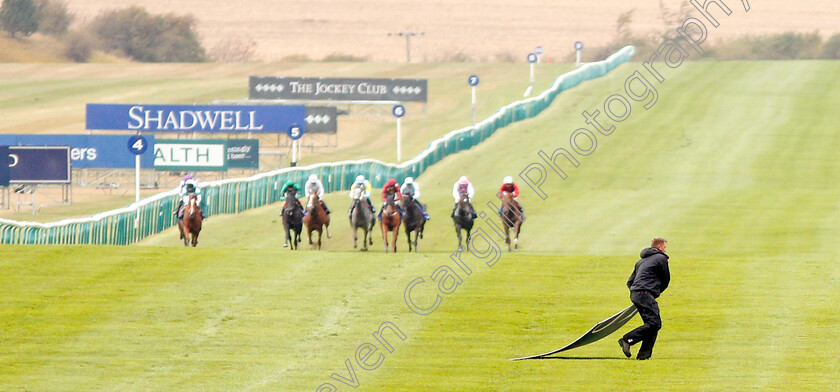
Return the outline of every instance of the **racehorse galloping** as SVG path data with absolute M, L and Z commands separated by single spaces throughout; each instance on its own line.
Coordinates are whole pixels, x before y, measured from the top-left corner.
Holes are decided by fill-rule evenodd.
M 294 250 L 298 249 L 298 245 L 301 241 L 302 226 L 303 218 L 303 208 L 298 200 L 296 196 L 296 191 L 291 190 L 286 192 L 285 197 L 285 203 L 282 210 L 282 219 L 285 232 L 285 238 L 284 247 L 289 247 Z
M 357 232 L 360 227 L 364 231 L 363 246 L 362 251 L 368 251 L 368 244 L 373 245 L 373 239 L 372 230 L 376 221 L 375 214 L 371 211 L 370 206 L 365 196 L 364 183 L 361 186 L 354 188 L 351 192 L 354 201 L 351 210 L 350 222 L 353 233 L 354 242 L 353 247 L 357 249 Z
M 194 248 L 198 242 L 198 237 L 202 227 L 202 212 L 200 207 L 198 206 L 196 194 L 192 194 L 189 196 L 188 203 L 183 208 L 184 211 L 182 220 L 179 222 L 180 238 L 184 240 L 184 246 L 192 245 Z
M 405 214 L 404 221 L 405 230 L 408 242 L 409 252 L 412 252 L 412 243 L 411 232 L 414 231 L 415 235 L 413 243 L 413 249 L 417 253 L 418 239 L 423 237 L 423 232 L 426 221 L 418 205 L 414 201 L 413 197 L 410 195 L 403 195 L 400 203 Z
M 505 192 L 502 196 L 502 210 L 501 217 L 504 224 L 505 232 L 505 241 L 508 246 L 508 250 L 511 251 L 511 246 L 510 231 L 512 230 L 514 234 L 513 246 L 518 249 L 518 238 L 523 221 L 523 216 L 519 205 L 512 193 Z
M 328 238 L 330 237 L 328 228 L 330 219 L 326 212 L 317 195 L 317 192 L 311 192 L 309 196 L 311 205 L 308 209 L 308 214 L 302 219 L 307 228 L 309 244 L 313 246 L 312 235 L 312 231 L 317 231 L 318 235 L 317 246 L 320 251 L 321 245 L 321 241 L 322 231 L 326 231 Z
M 401 222 L 401 218 L 399 209 L 394 200 L 394 195 L 388 195 L 386 203 L 381 214 L 381 226 L 384 244 L 384 248 L 387 254 L 389 249 L 388 232 L 393 231 L 393 238 L 392 242 L 393 248 L 393 252 L 396 253 L 397 249 L 397 239 Z
M 454 212 L 453 217 L 455 228 L 458 238 L 458 250 L 463 250 L 461 229 L 466 231 L 466 250 L 469 251 L 470 233 L 474 223 L 474 218 L 473 218 L 471 205 L 469 201 L 469 196 L 466 194 L 461 194 L 460 196 Z

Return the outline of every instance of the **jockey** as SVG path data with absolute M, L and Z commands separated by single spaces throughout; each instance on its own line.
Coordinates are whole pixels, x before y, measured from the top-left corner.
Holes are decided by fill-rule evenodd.
M 191 178 L 184 180 L 183 192 L 184 192 L 181 196 L 181 202 L 179 205 L 179 211 L 178 218 L 182 221 L 184 213 L 183 208 L 189 201 L 190 196 L 194 194 L 196 195 L 196 200 L 201 211 L 201 215 L 203 219 L 206 219 L 201 191 L 199 187 L 196 179 L 189 175 L 186 175 Z
M 425 211 L 423 205 L 419 201 L 420 193 L 420 189 L 419 184 L 415 183 L 413 177 L 406 177 L 403 184 L 400 188 L 400 193 L 404 195 L 408 195 L 412 197 L 413 201 L 416 203 L 419 208 L 421 213 L 426 220 L 430 219 L 429 215 Z
M 281 202 L 286 200 L 286 192 L 293 191 L 295 196 L 295 200 L 300 206 L 300 202 L 298 199 L 298 194 L 302 196 L 300 187 L 292 180 L 287 180 L 281 188 L 281 193 L 280 198 Z
M 518 201 L 519 190 L 518 186 L 514 182 L 512 176 L 507 176 L 503 178 L 503 183 L 497 195 L 498 198 L 502 199 L 505 192 L 506 193 L 513 194 L 514 199 L 513 199 L 516 203 L 516 205 L 519 209 L 520 215 L 524 214 L 524 210 L 521 205 Z M 500 215 L 502 212 L 502 206 L 500 206 L 498 212 Z
M 397 202 L 401 199 L 400 187 L 395 179 L 391 178 L 385 184 L 382 189 L 382 197 L 383 205 L 378 215 L 379 219 L 381 219 L 381 215 L 385 207 L 384 203 L 388 201 L 388 196 L 393 195 L 394 202 L 397 207 L 402 217 L 403 211 Z
M 322 183 L 319 179 L 317 175 L 313 174 L 309 176 L 309 177 L 304 187 L 307 196 L 311 193 L 316 193 L 322 205 L 325 210 L 326 214 L 330 215 L 330 211 L 324 201 L 323 198 L 325 192 L 324 187 Z M 310 197 L 307 204 L 307 209 L 312 209 L 312 200 Z
M 351 190 L 349 194 L 349 198 L 353 198 L 353 189 L 361 185 L 364 187 L 365 195 L 366 198 L 372 213 L 376 213 L 375 207 L 373 205 L 370 199 L 372 187 L 369 181 L 365 179 L 364 175 L 358 175 L 355 179 L 354 183 L 351 186 Z M 352 215 L 353 204 L 348 211 L 348 215 Z
M 458 181 L 454 184 L 452 194 L 455 200 L 455 205 L 451 215 L 454 219 L 454 213 L 458 203 L 460 199 L 460 194 L 466 194 L 470 203 L 470 209 L 474 219 L 476 219 L 477 215 L 472 205 L 471 201 L 475 193 L 474 188 L 472 184 L 466 176 L 461 176 Z
M 179 215 L 180 210 L 183 206 L 184 202 L 183 203 L 183 198 L 186 193 L 186 182 L 189 180 L 194 180 L 194 177 L 190 174 L 186 174 L 179 183 L 178 188 L 179 203 L 173 212 L 173 215 Z

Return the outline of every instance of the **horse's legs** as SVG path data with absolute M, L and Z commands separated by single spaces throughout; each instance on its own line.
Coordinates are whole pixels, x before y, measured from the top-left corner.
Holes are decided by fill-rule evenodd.
M 469 248 L 471 236 L 471 229 L 469 229 L 467 230 L 466 241 L 466 250 L 469 251 Z
M 393 252 L 396 253 L 397 251 L 397 241 L 399 232 L 399 228 L 397 227 L 395 227 L 393 231 L 393 241 L 392 239 L 393 245 Z
M 384 245 L 384 249 L 387 253 L 389 249 L 388 242 L 387 234 L 387 230 L 386 226 L 383 221 L 381 225 L 381 229 L 383 238 Z
M 518 238 L 521 228 L 521 226 L 522 222 L 520 221 L 516 226 L 515 231 L 514 244 L 514 248 L 517 249 L 518 249 Z
M 458 238 L 458 250 L 462 250 L 463 248 L 462 243 L 462 239 L 461 230 L 460 226 L 456 224 L 455 226 L 455 230 Z
M 317 230 L 318 236 L 318 238 L 317 245 L 319 251 L 321 248 L 321 242 L 322 230 Z
M 510 228 L 509 226 L 505 224 L 504 226 L 505 228 L 505 242 L 508 246 L 509 253 L 511 250 L 511 245 L 510 232 Z
M 376 218 L 372 218 L 370 224 L 369 230 L 367 231 L 371 233 L 369 236 L 369 243 L 372 247 L 373 243 L 373 237 L 372 233 L 374 229 L 376 220 L 374 219 Z
M 184 243 L 184 247 L 189 246 L 190 241 L 189 234 L 188 230 L 183 227 L 183 220 L 179 225 L 183 234 L 182 236 Z
M 406 235 L 408 244 L 409 254 L 412 250 L 411 232 L 407 226 L 406 225 L 405 231 L 406 229 Z
M 368 250 L 368 240 L 369 232 L 365 226 L 360 227 L 363 231 L 363 246 L 361 250 L 366 251 Z
M 197 246 L 199 233 L 197 231 L 196 233 L 192 234 L 192 247 L 196 247 Z

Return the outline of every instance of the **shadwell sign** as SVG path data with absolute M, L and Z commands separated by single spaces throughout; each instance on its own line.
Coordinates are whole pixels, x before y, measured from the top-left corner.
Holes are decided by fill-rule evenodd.
M 124 130 L 146 132 L 209 132 L 232 133 L 246 132 L 263 133 L 284 133 L 293 124 L 305 127 L 305 107 L 301 105 L 282 106 L 274 105 L 158 105 L 104 104 L 86 104 L 86 128 L 90 130 Z

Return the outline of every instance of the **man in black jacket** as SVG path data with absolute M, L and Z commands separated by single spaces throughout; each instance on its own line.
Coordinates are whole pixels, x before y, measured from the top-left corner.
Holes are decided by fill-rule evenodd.
M 643 325 L 629 332 L 618 341 L 624 354 L 628 357 L 632 355 L 630 351 L 631 346 L 640 342 L 642 343 L 636 359 L 645 360 L 650 358 L 661 323 L 660 313 L 656 298 L 668 287 L 670 280 L 670 274 L 668 264 L 669 257 L 665 254 L 667 242 L 664 238 L 656 238 L 652 240 L 651 247 L 643 249 L 640 255 L 641 259 L 635 264 L 635 268 L 628 280 L 627 285 L 630 290 L 630 299 L 636 307 L 644 323 Z

